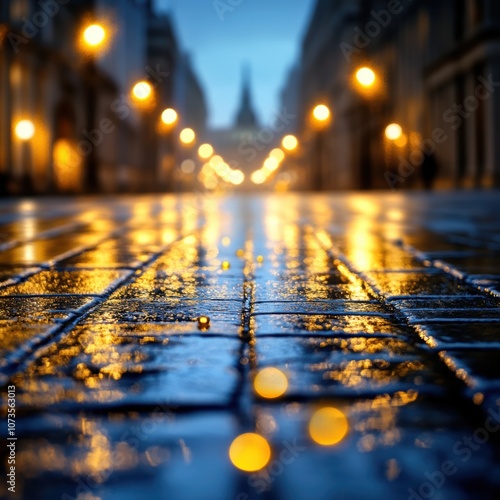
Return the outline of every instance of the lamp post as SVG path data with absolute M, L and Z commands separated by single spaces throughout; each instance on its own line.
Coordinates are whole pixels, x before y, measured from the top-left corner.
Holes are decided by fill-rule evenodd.
M 331 119 L 331 110 L 324 104 L 319 104 L 312 110 L 312 119 L 313 125 L 317 132 L 315 138 L 314 165 L 315 163 L 315 168 L 313 184 L 313 188 L 320 191 L 324 189 L 323 162 L 325 137 L 326 131 Z
M 81 44 L 82 50 L 88 59 L 85 67 L 87 80 L 86 97 L 86 114 L 87 130 L 89 134 L 95 128 L 96 114 L 96 108 L 98 99 L 97 84 L 98 73 L 96 63 L 96 56 L 102 49 L 107 37 L 106 29 L 100 23 L 93 23 L 88 25 L 83 29 L 81 37 Z M 98 191 L 99 187 L 98 166 L 98 161 L 96 151 L 96 146 L 93 144 L 86 158 L 86 186 L 89 191 L 93 192 Z
M 361 130 L 360 167 L 360 188 L 366 190 L 372 188 L 372 167 L 371 144 L 371 138 L 370 131 L 372 112 L 372 99 L 378 84 L 378 77 L 374 70 L 367 66 L 358 68 L 355 74 L 355 81 L 361 100 L 360 128 Z
M 30 169 L 31 169 L 31 151 L 30 142 L 35 134 L 35 126 L 31 120 L 27 119 L 24 119 L 17 122 L 14 129 L 15 135 L 20 142 L 21 140 L 21 159 L 22 177 L 21 177 L 23 193 L 26 194 L 31 194 L 33 187 Z

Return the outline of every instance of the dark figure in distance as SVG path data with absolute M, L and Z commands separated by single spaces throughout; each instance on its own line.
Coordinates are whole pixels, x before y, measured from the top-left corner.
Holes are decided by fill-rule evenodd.
M 428 190 L 432 190 L 434 185 L 435 180 L 437 176 L 438 170 L 438 165 L 434 154 L 425 154 L 423 162 L 421 166 L 421 176 L 424 189 Z

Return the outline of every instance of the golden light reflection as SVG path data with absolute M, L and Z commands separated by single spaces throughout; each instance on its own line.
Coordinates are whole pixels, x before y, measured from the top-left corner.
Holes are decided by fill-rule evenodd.
M 346 416 L 339 409 L 332 407 L 327 407 L 317 410 L 312 416 L 309 423 L 309 434 L 312 440 L 318 444 L 324 446 L 333 446 L 341 442 L 347 434 L 349 426 Z
M 245 433 L 235 438 L 231 444 L 229 451 L 229 456 L 232 463 L 237 468 L 246 472 L 255 472 L 265 467 L 268 463 L 271 457 L 271 449 L 266 439 L 260 435 L 255 433 Z
M 198 326 L 200 330 L 205 330 L 209 329 L 210 325 L 210 318 L 207 316 L 200 316 L 198 319 Z
M 223 261 L 221 264 L 221 266 L 222 270 L 227 271 L 225 270 L 229 270 L 231 266 L 229 261 Z
M 288 387 L 288 380 L 286 375 L 279 369 L 272 367 L 267 367 L 258 372 L 254 380 L 254 391 L 260 396 L 267 399 L 273 399 L 282 396 L 286 391 Z

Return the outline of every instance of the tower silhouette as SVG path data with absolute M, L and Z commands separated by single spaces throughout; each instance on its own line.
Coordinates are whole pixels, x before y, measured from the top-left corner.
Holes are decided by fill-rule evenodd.
M 235 126 L 238 128 L 258 128 L 258 123 L 257 118 L 253 108 L 250 84 L 250 71 L 248 66 L 244 66 L 242 73 L 242 88 L 240 105 L 236 117 Z

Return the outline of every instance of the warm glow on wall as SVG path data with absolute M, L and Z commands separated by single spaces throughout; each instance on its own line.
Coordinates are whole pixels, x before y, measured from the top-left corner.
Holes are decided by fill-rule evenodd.
M 265 467 L 268 463 L 271 457 L 271 449 L 266 439 L 258 434 L 252 433 L 245 433 L 234 439 L 229 450 L 229 456 L 233 465 L 239 469 L 248 472 L 255 472 Z

